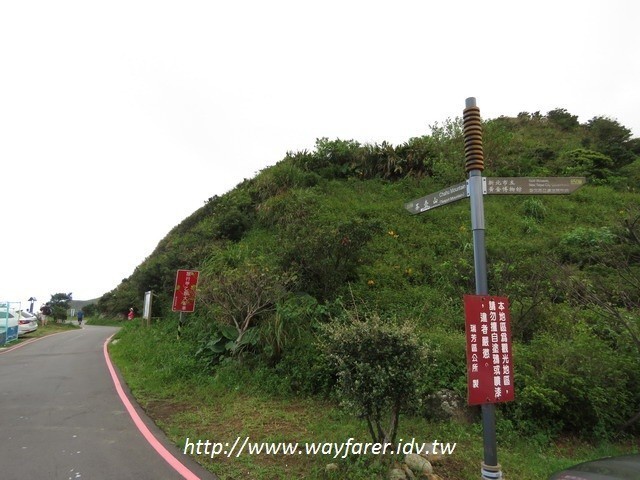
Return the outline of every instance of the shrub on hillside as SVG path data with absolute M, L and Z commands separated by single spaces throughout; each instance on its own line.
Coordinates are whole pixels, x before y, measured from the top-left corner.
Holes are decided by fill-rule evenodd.
M 620 177 L 617 178 L 617 184 L 625 188 L 630 191 L 637 191 L 640 185 L 640 159 L 637 159 L 632 163 L 623 167 L 620 171 Z
M 284 298 L 276 304 L 274 312 L 260 324 L 260 342 L 263 354 L 270 364 L 278 363 L 286 350 L 299 341 L 326 312 L 326 307 L 320 304 L 311 296 L 304 294 L 293 294 Z
M 351 218 L 346 220 L 337 218 L 328 220 L 312 217 L 293 221 L 283 226 L 278 231 L 282 251 L 280 258 L 282 269 L 297 272 L 298 288 L 322 301 L 330 299 L 348 283 L 357 278 L 357 270 L 361 262 L 361 250 L 380 229 L 380 222 L 375 219 L 361 218 Z
M 579 148 L 562 154 L 555 164 L 556 169 L 561 175 L 572 176 L 583 176 L 590 177 L 590 182 L 602 183 L 612 174 L 611 169 L 613 165 L 612 159 L 608 156 L 602 153 L 582 148 Z
M 418 391 L 426 355 L 426 351 L 409 324 L 399 325 L 389 321 L 384 321 L 376 315 L 369 315 L 363 320 L 350 313 L 345 319 L 335 320 L 325 326 L 320 342 L 321 350 L 337 375 L 336 393 L 342 406 L 354 414 L 365 419 L 370 433 L 374 442 L 386 443 L 395 441 L 400 413 L 414 403 L 420 396 Z
M 262 202 L 270 198 L 281 194 L 292 188 L 305 188 L 314 186 L 320 181 L 321 177 L 316 173 L 312 171 L 305 171 L 295 165 L 291 159 L 286 159 L 273 166 L 262 171 L 260 175 L 256 177 L 252 183 L 252 194 L 258 202 Z
M 526 346 L 520 345 L 515 352 L 517 360 L 515 371 L 516 401 L 505 406 L 504 414 L 522 431 L 530 433 L 542 430 L 552 434 L 567 433 L 600 437 L 610 436 L 637 412 L 640 405 L 640 395 L 637 388 L 640 377 L 637 367 L 637 353 L 613 348 L 604 341 L 594 336 L 588 329 L 578 326 L 572 336 L 562 337 L 549 333 L 540 336 Z
M 589 227 L 577 227 L 563 235 L 559 244 L 559 251 L 563 260 L 573 262 L 580 265 L 598 262 L 607 253 L 603 251 L 603 247 L 610 246 L 615 243 L 615 236 L 608 227 L 593 228 Z
M 523 204 L 523 212 L 526 217 L 533 219 L 537 222 L 542 222 L 547 214 L 547 210 L 543 201 L 535 197 L 531 197 L 526 199 Z
M 267 318 L 276 309 L 276 305 L 289 294 L 288 288 L 292 281 L 292 275 L 274 268 L 266 257 L 238 247 L 211 257 L 203 266 L 198 292 L 198 298 L 207 311 L 206 316 L 217 323 L 219 328 L 213 330 L 211 338 L 205 340 L 207 347 L 213 353 L 236 355 L 244 351 L 247 347 L 257 345 L 260 335 L 254 328 Z
M 343 140 L 337 139 L 332 141 L 325 137 L 316 140 L 316 147 L 314 153 L 295 155 L 293 158 L 295 165 L 306 171 L 313 172 L 326 179 L 345 178 L 349 177 L 355 165 L 359 164 L 363 151 L 359 142 L 352 140 Z

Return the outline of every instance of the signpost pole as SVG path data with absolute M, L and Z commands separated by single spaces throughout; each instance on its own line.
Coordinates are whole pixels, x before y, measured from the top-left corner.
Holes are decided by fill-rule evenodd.
M 488 295 L 488 278 L 486 256 L 484 206 L 482 188 L 482 178 L 480 170 L 474 170 L 469 173 L 469 184 L 471 215 L 473 238 L 476 294 L 481 295 Z
M 183 313 L 184 312 L 180 311 L 179 316 L 179 320 L 177 334 L 177 340 L 180 340 L 181 336 L 181 332 L 183 324 Z
M 483 196 L 487 194 L 512 195 L 562 195 L 571 193 L 586 183 L 586 177 L 481 177 L 484 166 L 481 117 L 474 96 L 466 99 L 463 115 L 463 129 L 465 148 L 465 170 L 468 175 L 466 182 L 451 186 L 439 191 L 406 203 L 405 208 L 412 214 L 419 214 L 470 196 L 473 241 L 476 296 L 488 296 L 488 273 L 486 255 L 484 207 Z M 490 312 L 505 317 L 499 321 L 500 339 L 491 340 L 491 351 L 487 348 L 482 350 L 483 360 L 491 356 L 491 362 L 484 362 L 482 367 L 499 367 L 502 361 L 502 376 L 493 374 L 489 384 L 492 393 L 477 388 L 488 384 L 481 384 L 475 350 L 478 346 L 473 339 L 471 327 L 478 328 L 477 323 L 472 325 L 467 321 L 468 333 L 468 362 L 469 400 L 474 395 L 473 404 L 481 404 L 482 416 L 484 455 L 481 470 L 482 480 L 502 480 L 502 473 L 497 457 L 495 402 L 513 400 L 513 381 L 510 356 L 511 348 L 509 341 L 508 312 L 504 308 L 491 312 L 495 299 L 488 304 Z M 491 321 L 491 337 L 498 334 L 498 322 Z M 473 316 L 479 312 L 473 311 L 471 317 L 474 323 L 477 319 Z M 508 306 L 508 298 L 500 303 Z M 483 332 L 483 340 L 490 338 Z M 493 352 L 493 347 L 501 349 Z M 465 316 L 467 307 L 465 299 Z M 478 394 L 484 395 L 481 399 Z
M 485 238 L 485 228 L 483 194 L 482 175 L 484 164 L 480 113 L 474 97 L 466 98 L 463 116 L 465 147 L 466 170 L 468 174 L 473 239 L 476 294 L 481 295 L 488 295 L 488 281 Z M 482 412 L 483 440 L 484 453 L 481 474 L 483 480 L 493 480 L 502 478 L 501 468 L 498 463 L 495 418 L 495 403 L 484 403 L 481 407 Z

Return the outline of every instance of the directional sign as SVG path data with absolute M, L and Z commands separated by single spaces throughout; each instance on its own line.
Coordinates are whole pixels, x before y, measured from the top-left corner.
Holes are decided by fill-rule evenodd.
M 463 199 L 469 196 L 468 187 L 468 181 L 467 181 L 451 186 L 437 192 L 415 200 L 405 204 L 405 208 L 412 214 L 416 214 Z
M 483 193 L 491 195 L 517 195 L 521 194 L 534 195 L 556 195 L 569 194 L 586 184 L 586 177 L 483 177 Z

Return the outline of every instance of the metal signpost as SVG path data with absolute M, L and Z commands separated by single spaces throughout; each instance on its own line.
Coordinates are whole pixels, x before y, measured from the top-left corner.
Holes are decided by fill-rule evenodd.
M 513 400 L 514 395 L 508 308 L 508 298 L 488 296 L 488 282 L 485 239 L 484 195 L 556 195 L 569 194 L 587 183 L 585 177 L 481 177 L 484 166 L 481 117 L 474 96 L 466 99 L 463 115 L 463 130 L 465 146 L 465 169 L 468 175 L 468 180 L 405 204 L 405 208 L 412 214 L 417 214 L 469 197 L 473 238 L 476 296 L 465 296 L 465 310 L 467 337 L 467 361 L 470 404 L 481 404 L 482 414 L 484 454 L 481 470 L 482 480 L 496 480 L 502 478 L 501 468 L 498 462 L 495 423 L 495 403 Z

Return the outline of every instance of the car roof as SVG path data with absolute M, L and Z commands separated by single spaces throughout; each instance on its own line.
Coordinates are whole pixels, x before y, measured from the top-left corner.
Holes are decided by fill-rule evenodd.
M 548 480 L 636 480 L 640 478 L 640 454 L 632 454 L 613 457 L 609 457 L 579 464 L 557 473 L 551 476 Z
M 29 318 L 31 317 L 36 318 L 36 315 L 29 312 L 25 310 L 17 310 L 12 308 L 8 311 L 10 319 L 18 315 L 25 318 Z M 0 312 L 0 318 L 5 316 L 5 311 L 1 311 L 3 312 Z

